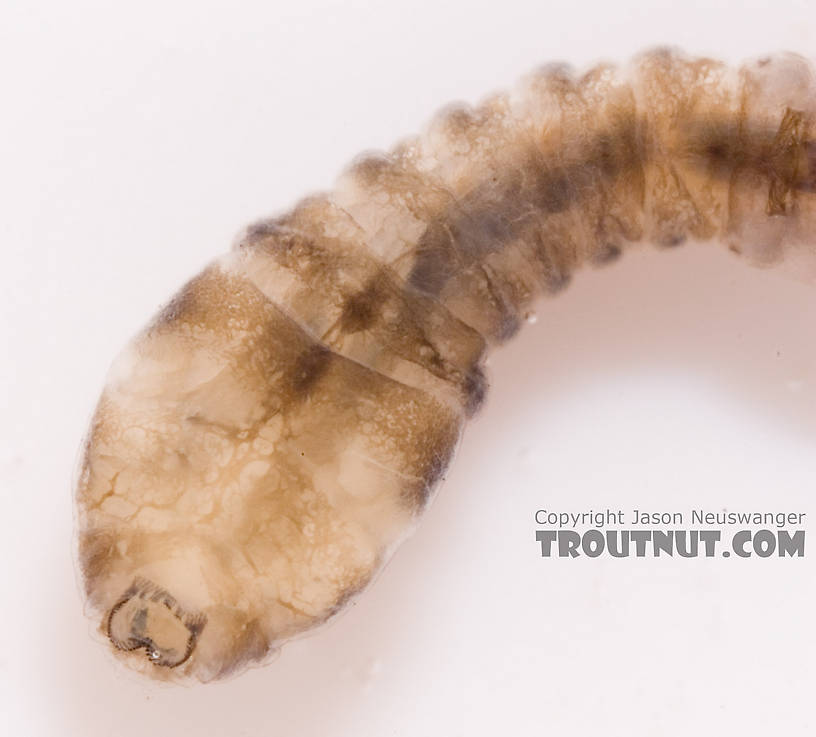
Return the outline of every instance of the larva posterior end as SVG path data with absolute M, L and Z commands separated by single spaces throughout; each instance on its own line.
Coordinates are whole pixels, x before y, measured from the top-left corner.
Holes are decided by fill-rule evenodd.
M 143 579 L 137 579 L 110 610 L 106 619 L 106 633 L 114 647 L 121 651 L 130 652 L 143 650 L 146 657 L 154 666 L 173 669 L 181 665 L 190 658 L 195 648 L 198 638 L 206 623 L 205 615 L 187 613 L 179 607 L 174 598 L 161 588 Z

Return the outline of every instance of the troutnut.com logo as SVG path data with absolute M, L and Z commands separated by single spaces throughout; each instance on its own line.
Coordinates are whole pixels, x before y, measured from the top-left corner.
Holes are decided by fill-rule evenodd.
M 536 529 L 535 536 L 542 557 L 576 558 L 582 556 L 593 558 L 604 556 L 620 558 L 673 556 L 689 558 L 702 557 L 803 557 L 805 552 L 804 512 L 793 512 L 709 511 L 697 509 L 686 512 L 646 512 L 636 509 L 627 516 L 622 510 L 609 509 L 576 513 L 538 509 L 535 514 Z

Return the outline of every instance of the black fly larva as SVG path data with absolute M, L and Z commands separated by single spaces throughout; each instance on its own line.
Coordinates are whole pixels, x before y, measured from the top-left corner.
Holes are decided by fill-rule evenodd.
M 327 620 L 362 590 L 416 524 L 456 446 L 463 424 L 484 399 L 484 354 L 516 333 L 533 299 L 563 288 L 579 265 L 609 262 L 638 240 L 669 248 L 689 239 L 718 241 L 762 266 L 816 253 L 816 85 L 813 68 L 800 56 L 778 55 L 734 68 L 661 50 L 641 55 L 624 68 L 601 65 L 580 76 L 554 65 L 529 76 L 513 93 L 493 96 L 478 107 L 447 109 L 419 137 L 405 141 L 390 153 L 363 157 L 345 171 L 334 192 L 304 200 L 292 212 L 250 227 L 232 250 L 189 282 L 116 361 L 89 430 L 77 491 L 80 561 L 88 602 L 117 655 L 156 678 L 216 679 L 261 660 L 287 639 Z

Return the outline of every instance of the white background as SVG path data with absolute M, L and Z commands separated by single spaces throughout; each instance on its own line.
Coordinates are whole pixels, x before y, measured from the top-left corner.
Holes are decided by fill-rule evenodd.
M 490 361 L 492 389 L 421 528 L 352 610 L 316 635 L 287 645 L 274 663 L 215 686 L 155 687 L 117 666 L 83 616 L 73 557 L 71 478 L 80 442 L 110 361 L 124 343 L 188 277 L 226 248 L 244 223 L 288 208 L 299 196 L 328 186 L 359 150 L 385 147 L 419 128 L 440 105 L 457 98 L 473 102 L 545 61 L 623 60 L 643 47 L 666 42 L 733 61 L 785 48 L 814 56 L 813 0 L 617 2 L 430 1 L 256 2 L 5 2 L 0 11 L 0 242 L 2 253 L 0 481 L 0 733 L 11 735 L 305 735 L 690 734 L 813 734 L 816 551 L 799 560 L 544 560 L 534 540 L 536 508 L 577 511 L 593 508 L 790 510 L 816 517 L 816 290 L 773 273 L 750 270 L 715 244 L 631 253 L 612 268 L 581 273 L 566 294 L 540 305 L 538 321 Z

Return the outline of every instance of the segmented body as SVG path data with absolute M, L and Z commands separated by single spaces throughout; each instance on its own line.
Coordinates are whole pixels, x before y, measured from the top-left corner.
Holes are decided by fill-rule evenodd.
M 716 240 L 762 265 L 816 252 L 816 77 L 805 59 L 785 54 L 732 69 L 717 62 L 655 50 L 622 69 L 602 65 L 579 77 L 562 66 L 547 67 L 526 79 L 512 94 L 494 96 L 476 108 L 448 109 L 420 137 L 407 140 L 389 154 L 364 156 L 343 174 L 334 192 L 305 200 L 287 215 L 249 227 L 234 249 L 187 284 L 115 363 L 89 432 L 78 488 L 80 559 L 88 601 L 118 654 L 154 677 L 212 680 L 260 660 L 288 638 L 327 620 L 364 587 L 414 526 L 454 451 L 463 425 L 486 393 L 482 365 L 487 350 L 514 335 L 534 299 L 562 288 L 579 265 L 609 262 L 638 240 L 672 247 L 687 239 Z

